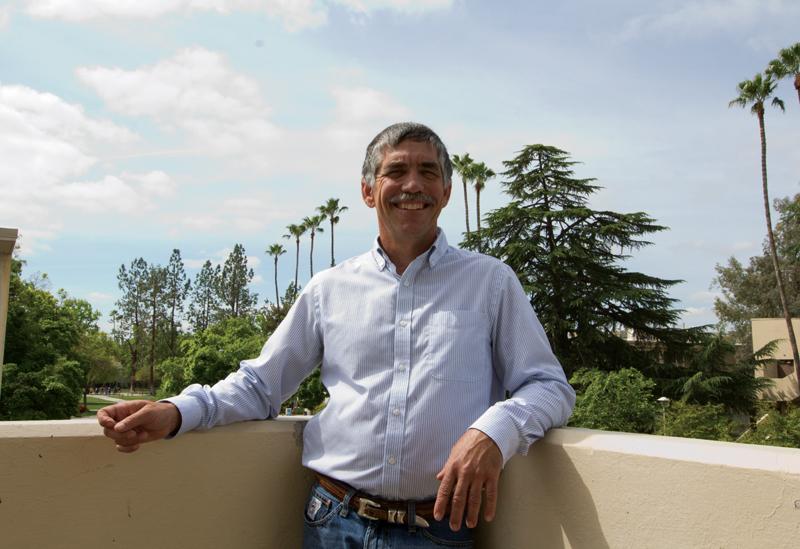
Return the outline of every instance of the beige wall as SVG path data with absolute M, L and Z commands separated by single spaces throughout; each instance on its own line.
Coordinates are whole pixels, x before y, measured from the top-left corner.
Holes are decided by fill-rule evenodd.
M 149 445 L 132 455 L 118 454 L 93 421 L 0 423 L 0 548 L 95 548 L 120 547 L 265 548 L 288 549 L 300 546 L 303 500 L 311 479 L 299 464 L 301 418 L 239 424 Z M 529 456 L 513 458 L 503 475 L 498 519 L 489 527 L 481 527 L 479 547 L 510 549 L 550 548 L 765 548 L 795 547 L 800 532 L 800 450 L 561 428 L 533 447 Z
M 760 318 L 751 320 L 752 344 L 755 352 L 773 340 L 778 340 L 772 357 L 777 360 L 792 360 L 792 354 L 788 339 L 788 332 L 785 320 L 781 318 Z M 777 378 L 777 366 L 770 365 L 763 370 L 755 372 L 757 376 L 775 378 L 772 387 L 762 391 L 761 397 L 768 400 L 783 401 L 792 401 L 800 397 L 800 390 L 795 372 L 783 378 Z M 800 338 L 800 319 L 792 319 L 794 331 Z

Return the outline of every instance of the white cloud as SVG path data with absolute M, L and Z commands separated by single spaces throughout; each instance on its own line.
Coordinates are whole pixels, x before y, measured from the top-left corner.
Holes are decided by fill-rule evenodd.
M 22 240 L 22 254 L 30 254 L 46 248 L 45 240 L 55 237 L 62 228 L 63 204 L 54 204 L 52 197 L 59 195 L 64 184 L 81 176 L 98 163 L 99 155 L 128 146 L 138 137 L 127 129 L 108 121 L 95 119 L 86 114 L 81 106 L 69 103 L 54 95 L 22 86 L 0 84 L 0 179 L 3 198 L 0 202 L 0 217 L 4 224 L 20 228 L 24 236 Z
M 211 261 L 212 265 L 223 265 L 233 249 L 231 248 L 225 248 L 215 251 L 208 257 L 203 259 L 187 258 L 183 260 L 186 267 L 198 269 L 201 268 L 206 261 Z M 261 264 L 261 260 L 258 256 L 247 255 L 247 266 L 252 269 L 256 269 Z M 259 282 L 262 280 L 259 276 L 259 281 L 254 280 L 253 282 Z
M 76 72 L 79 79 L 96 91 L 111 110 L 130 116 L 145 116 L 153 119 L 164 130 L 170 132 L 177 130 L 184 132 L 194 147 L 206 154 L 222 157 L 244 157 L 251 164 L 265 169 L 267 165 L 264 152 L 274 145 L 281 133 L 268 119 L 269 110 L 254 79 L 235 71 L 221 54 L 196 47 L 183 50 L 172 57 L 152 65 L 133 70 L 101 67 L 79 68 Z
M 87 294 L 87 299 L 93 303 L 102 302 L 109 302 L 113 300 L 114 296 L 105 293 L 92 291 Z
M 691 294 L 690 299 L 697 302 L 710 303 L 716 299 L 722 297 L 721 292 L 713 291 L 698 291 Z
M 186 13 L 192 11 L 211 11 L 224 14 L 236 11 L 263 13 L 280 20 L 288 30 L 318 27 L 327 21 L 326 9 L 313 0 L 26 0 L 27 13 L 33 17 L 58 19 L 79 22 L 101 19 L 151 19 L 174 13 Z
M 11 11 L 9 6 L 0 6 L 0 31 L 7 27 L 10 20 L 10 15 Z
M 800 5 L 792 0 L 704 0 L 680 2 L 671 10 L 634 17 L 626 22 L 622 35 L 623 38 L 635 38 L 654 33 L 690 34 L 707 31 L 730 30 L 754 27 L 762 19 L 768 17 L 794 17 L 800 15 Z
M 403 13 L 421 13 L 450 8 L 454 2 L 453 0 L 331 0 L 332 2 L 346 7 L 358 13 L 367 14 L 375 11 L 384 9 L 397 11 Z
M 111 212 L 129 214 L 152 210 L 155 206 L 155 200 L 173 195 L 176 185 L 168 175 L 159 171 L 142 174 L 132 174 L 124 173 L 119 176 L 109 175 L 98 181 L 76 182 L 59 186 L 50 193 L 54 198 L 59 199 L 62 203 L 75 209 L 91 213 Z

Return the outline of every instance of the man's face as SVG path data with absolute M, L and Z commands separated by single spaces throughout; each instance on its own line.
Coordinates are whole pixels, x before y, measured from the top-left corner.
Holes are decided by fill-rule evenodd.
M 376 209 L 382 245 L 389 246 L 412 242 L 429 245 L 435 240 L 438 215 L 449 200 L 451 187 L 444 189 L 444 181 L 436 149 L 432 143 L 404 140 L 395 147 L 386 150 L 372 188 L 362 181 L 362 197 L 368 206 Z

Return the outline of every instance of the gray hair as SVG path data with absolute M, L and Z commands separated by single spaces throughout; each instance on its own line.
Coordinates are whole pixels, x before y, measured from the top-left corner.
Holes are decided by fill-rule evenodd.
M 411 122 L 402 122 L 391 125 L 380 132 L 368 145 L 362 169 L 362 177 L 370 188 L 374 185 L 376 174 L 383 160 L 383 156 L 387 148 L 394 148 L 405 140 L 431 143 L 436 148 L 445 189 L 451 186 L 453 167 L 447 150 L 443 142 L 435 132 L 423 124 Z

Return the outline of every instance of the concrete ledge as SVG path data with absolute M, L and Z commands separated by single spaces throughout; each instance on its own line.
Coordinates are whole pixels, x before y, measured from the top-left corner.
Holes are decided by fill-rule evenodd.
M 93 419 L 68 421 L 0 423 L 0 547 L 23 548 L 191 547 L 196 548 L 300 548 L 303 503 L 312 478 L 300 465 L 303 418 L 281 418 L 275 421 L 242 423 L 205 432 L 190 433 L 175 440 L 150 444 L 130 456 L 118 453 Z M 576 429 L 557 429 L 533 446 L 529 455 L 512 459 L 502 477 L 498 517 L 494 523 L 478 527 L 479 548 L 647 548 L 795 547 L 800 535 L 800 450 Z

